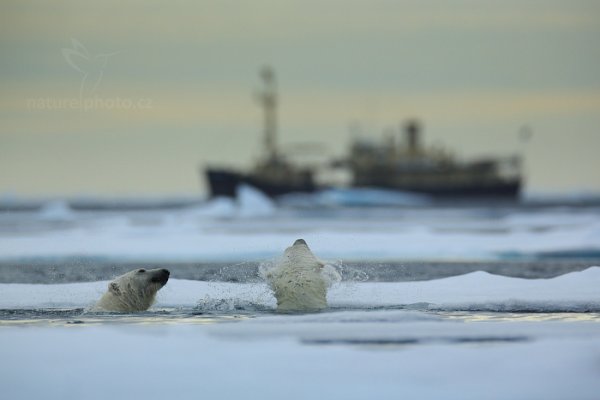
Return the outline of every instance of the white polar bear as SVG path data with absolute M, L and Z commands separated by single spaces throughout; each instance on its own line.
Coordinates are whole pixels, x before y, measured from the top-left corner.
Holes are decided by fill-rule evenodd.
M 108 290 L 95 305 L 91 311 L 133 312 L 145 311 L 152 305 L 155 300 L 156 293 L 167 283 L 170 273 L 167 269 L 155 269 L 151 270 L 137 269 L 117 277 L 109 283 Z
M 286 249 L 282 258 L 276 261 L 274 265 L 268 268 L 262 268 L 261 273 L 272 289 L 277 302 L 277 312 L 303 312 L 318 311 L 327 308 L 327 290 L 332 284 L 341 280 L 341 276 L 333 267 L 322 262 L 315 257 L 303 239 L 297 239 L 292 246 Z

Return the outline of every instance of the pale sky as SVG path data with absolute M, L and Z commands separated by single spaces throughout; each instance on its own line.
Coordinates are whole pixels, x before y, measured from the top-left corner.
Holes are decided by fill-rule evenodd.
M 272 1 L 196 1 L 156 2 L 152 1 L 54 2 L 2 1 L 0 7 L 0 193 L 25 196 L 191 194 L 203 191 L 198 169 L 208 163 L 247 167 L 260 154 L 261 112 L 252 95 L 259 87 L 257 71 L 264 63 L 275 67 L 280 91 L 280 142 L 284 147 L 299 142 L 322 142 L 330 155 L 342 155 L 350 142 L 349 124 L 359 122 L 368 138 L 381 138 L 382 130 L 415 115 L 424 123 L 426 143 L 443 143 L 463 158 L 492 154 L 525 153 L 528 191 L 600 190 L 600 1 Z M 525 145 L 518 142 L 517 131 L 525 124 L 534 131 L 533 139 Z

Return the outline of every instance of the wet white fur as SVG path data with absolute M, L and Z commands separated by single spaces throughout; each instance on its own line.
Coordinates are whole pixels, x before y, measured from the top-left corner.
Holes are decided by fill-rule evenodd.
M 159 282 L 152 282 L 151 279 L 156 274 L 160 274 L 161 269 L 155 269 L 140 273 L 135 270 L 119 276 L 109 283 L 107 292 L 101 298 L 91 309 L 92 311 L 131 312 L 138 312 L 147 310 L 155 301 L 156 294 L 163 285 Z
M 286 249 L 282 258 L 278 259 L 271 267 L 263 267 L 261 272 L 273 291 L 277 301 L 277 312 L 303 312 L 318 311 L 327 308 L 327 290 L 332 284 L 341 281 L 341 276 L 333 267 L 324 263 L 316 258 L 304 241 L 297 241 L 294 245 Z

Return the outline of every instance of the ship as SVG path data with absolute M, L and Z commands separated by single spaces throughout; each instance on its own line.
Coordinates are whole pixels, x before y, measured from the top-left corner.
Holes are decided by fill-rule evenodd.
M 336 185 L 316 182 L 316 174 L 324 168 L 347 170 L 351 178 L 348 185 L 353 188 L 368 188 L 383 189 L 427 195 L 437 199 L 486 199 L 509 200 L 518 198 L 522 187 L 521 158 L 515 155 L 507 157 L 489 157 L 468 161 L 459 160 L 443 147 L 427 146 L 422 145 L 421 123 L 414 118 L 406 122 L 400 133 L 387 134 L 385 139 L 379 142 L 354 139 L 351 143 L 347 156 L 328 162 L 324 165 L 302 166 L 291 161 L 286 154 L 279 149 L 277 143 L 277 91 L 274 71 L 267 66 L 259 72 L 264 85 L 257 97 L 262 106 L 264 116 L 263 155 L 250 171 L 243 171 L 220 167 L 209 166 L 204 169 L 211 197 L 235 197 L 238 187 L 243 184 L 252 186 L 272 198 L 294 193 L 312 193 Z
M 435 198 L 476 199 L 514 199 L 519 196 L 522 184 L 521 157 L 517 155 L 505 157 L 484 157 L 469 161 L 459 161 L 446 148 L 433 146 L 425 147 L 421 142 L 421 125 L 418 120 L 412 119 L 405 123 L 403 131 L 404 135 L 390 134 L 380 143 L 356 140 L 352 143 L 348 157 L 342 161 L 351 171 L 353 187 L 373 187 L 425 194 Z
M 276 140 L 277 136 L 277 96 L 275 75 L 273 69 L 265 66 L 260 72 L 260 76 L 263 82 L 263 89 L 257 93 L 257 98 L 263 109 L 264 119 L 264 133 L 263 154 L 252 170 L 246 172 L 220 167 L 206 167 L 205 172 L 209 187 L 211 197 L 223 196 L 228 197 L 235 197 L 237 189 L 242 184 L 249 185 L 272 197 L 276 197 L 291 193 L 310 193 L 322 188 L 315 183 L 315 172 L 314 168 L 300 166 L 288 160 L 286 154 L 279 150 Z

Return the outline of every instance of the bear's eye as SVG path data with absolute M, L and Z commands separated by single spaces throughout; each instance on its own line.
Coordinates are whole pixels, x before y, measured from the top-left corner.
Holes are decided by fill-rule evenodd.
M 143 273 L 147 271 L 144 269 L 140 269 L 136 272 L 141 273 Z

